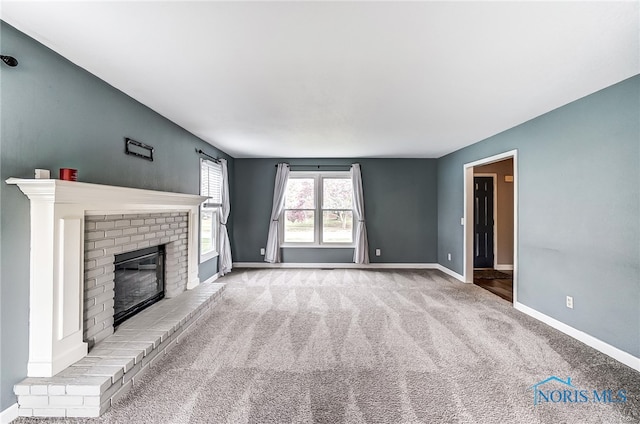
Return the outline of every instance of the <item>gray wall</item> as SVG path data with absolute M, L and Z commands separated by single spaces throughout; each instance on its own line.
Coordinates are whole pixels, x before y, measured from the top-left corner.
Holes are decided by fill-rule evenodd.
M 60 167 L 78 168 L 79 181 L 196 194 L 199 190 L 199 158 L 194 148 L 201 148 L 213 155 L 229 158 L 229 173 L 233 174 L 233 160 L 169 121 L 1 21 L 1 52 L 18 58 L 19 67 L 0 66 L 1 87 L 0 156 L 1 241 L 0 334 L 1 346 L 0 411 L 16 402 L 11 386 L 26 376 L 26 363 L 28 356 L 29 266 L 29 202 L 16 186 L 8 186 L 3 182 L 10 177 L 32 178 L 34 168 L 51 169 L 54 175 Z M 152 145 L 156 148 L 154 162 L 124 155 L 124 136 Z M 201 267 L 200 278 L 204 279 L 216 272 L 216 262 Z
M 260 255 L 260 248 L 266 244 L 272 202 L 276 163 L 284 161 L 292 165 L 313 164 L 350 164 L 356 162 L 361 164 L 365 205 L 365 211 L 370 250 L 370 258 L 372 263 L 436 263 L 437 225 L 436 184 L 436 160 L 432 159 L 236 159 L 234 179 L 236 189 L 233 194 L 235 200 L 233 213 L 235 225 L 233 238 L 234 262 L 262 262 L 264 257 Z M 311 262 L 330 263 L 352 262 L 353 249 L 283 249 L 283 262 Z M 380 257 L 374 256 L 376 247 L 383 251 Z M 321 170 L 333 170 L 329 166 Z
M 640 356 L 640 153 L 640 76 L 636 76 L 483 141 L 438 159 L 438 262 L 462 275 L 463 229 L 459 222 L 463 214 L 463 164 L 518 148 L 519 237 L 517 246 L 519 257 L 518 301 L 534 309 L 636 356 Z M 566 295 L 574 296 L 574 310 L 565 307 Z M 447 252 L 453 252 L 453 261 L 447 261 Z

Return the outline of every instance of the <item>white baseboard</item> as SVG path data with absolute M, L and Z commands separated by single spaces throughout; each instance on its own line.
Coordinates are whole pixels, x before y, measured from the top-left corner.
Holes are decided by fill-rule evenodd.
M 437 263 L 374 263 L 366 264 L 344 263 L 278 263 L 256 262 L 239 262 L 233 263 L 233 267 L 242 268 L 301 268 L 305 269 L 314 268 L 358 269 L 434 269 L 439 270 L 453 277 L 462 282 L 464 281 L 462 276 L 447 268 Z
M 428 263 L 374 263 L 366 264 L 344 263 L 278 263 L 256 262 L 239 262 L 233 263 L 233 267 L 244 268 L 302 268 L 306 269 L 311 268 L 322 268 L 351 269 L 438 269 L 438 264 Z
M 442 265 L 438 264 L 437 263 L 436 269 L 437 269 L 454 278 L 455 278 L 461 282 L 465 283 L 465 280 L 463 276 Z
M 516 302 L 514 306 L 516 309 L 570 336 L 595 349 L 630 367 L 635 370 L 640 372 L 640 358 L 636 357 L 613 346 L 582 331 L 576 329 L 570 326 L 529 307 L 518 302 Z
M 19 416 L 18 404 L 14 402 L 14 404 L 7 408 L 1 412 L 0 413 L 0 424 L 8 424 L 14 420 Z
M 188 290 L 190 290 L 196 287 L 200 284 L 200 282 L 199 278 L 196 278 L 189 281 L 188 282 L 186 288 Z
M 217 280 L 220 276 L 220 275 L 218 272 L 200 284 L 204 284 L 211 283 Z
M 514 267 L 513 264 L 496 264 L 495 267 L 496 270 L 503 271 L 513 271 Z

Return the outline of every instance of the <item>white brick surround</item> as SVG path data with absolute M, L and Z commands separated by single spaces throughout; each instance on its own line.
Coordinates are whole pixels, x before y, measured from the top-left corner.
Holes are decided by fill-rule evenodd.
M 188 212 L 172 212 L 170 213 L 95 215 L 85 216 L 84 293 L 84 341 L 88 343 L 90 349 L 97 343 L 114 333 L 114 255 L 154 246 L 165 245 L 165 297 L 171 298 L 186 290 L 188 269 L 187 262 Z

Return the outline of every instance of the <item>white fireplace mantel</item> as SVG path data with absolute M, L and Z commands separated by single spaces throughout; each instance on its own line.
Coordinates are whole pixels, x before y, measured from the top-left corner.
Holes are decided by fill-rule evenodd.
M 128 214 L 156 212 L 189 212 L 188 229 L 188 290 L 198 285 L 198 217 L 199 205 L 207 198 L 201 196 L 50 179 L 27 179 L 9 178 L 5 183 L 16 185 L 30 199 L 31 209 L 30 296 L 29 349 L 28 377 L 51 377 L 87 355 L 87 345 L 83 340 L 84 227 L 84 215 Z

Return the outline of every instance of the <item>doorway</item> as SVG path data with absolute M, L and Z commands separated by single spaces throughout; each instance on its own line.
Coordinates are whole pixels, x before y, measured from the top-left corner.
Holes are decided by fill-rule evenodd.
M 464 249 L 463 253 L 464 273 L 464 282 L 476 284 L 515 304 L 517 300 L 517 151 L 514 150 L 473 162 L 464 165 L 464 216 L 462 222 L 464 226 Z
M 494 211 L 495 207 L 494 200 L 494 196 L 496 185 L 496 174 L 489 175 L 474 173 L 474 212 L 473 216 L 474 220 L 474 253 L 473 257 L 474 265 L 474 269 L 490 269 L 494 267 L 494 232 L 495 228 L 494 223 Z

